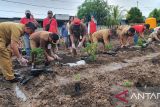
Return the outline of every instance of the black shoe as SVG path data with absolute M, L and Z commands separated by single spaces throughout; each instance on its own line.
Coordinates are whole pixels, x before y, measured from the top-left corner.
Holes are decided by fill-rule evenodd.
M 22 78 L 16 77 L 15 78 L 11 80 L 6 80 L 12 83 L 18 82 L 22 80 L 20 79 Z

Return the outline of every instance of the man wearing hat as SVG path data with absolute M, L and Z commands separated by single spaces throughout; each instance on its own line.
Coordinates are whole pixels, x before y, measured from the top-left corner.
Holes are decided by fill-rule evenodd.
M 22 18 L 21 17 L 20 23 L 24 24 L 24 25 L 28 23 L 28 22 L 32 22 L 33 23 L 37 26 L 38 26 L 38 23 L 34 18 L 30 11 L 31 10 L 26 10 L 25 13 L 26 16 Z M 28 57 L 30 56 L 30 45 L 29 38 L 29 34 L 25 33 L 23 37 L 24 44 L 25 46 L 27 58 Z
M 85 40 L 85 36 L 87 32 L 86 30 L 86 26 L 82 23 L 81 24 L 81 20 L 77 18 L 76 17 L 73 21 L 73 22 L 70 26 L 69 30 L 70 32 L 70 37 L 72 45 L 72 49 L 75 49 L 76 48 L 75 43 L 76 39 L 77 40 L 79 41 L 78 48 L 82 47 L 83 44 Z
M 59 34 L 57 21 L 54 17 L 53 19 L 53 12 L 49 10 L 48 13 L 47 19 L 46 17 L 43 21 L 43 29 L 44 31 L 48 31 L 54 33 Z
M 14 55 L 18 56 L 17 57 L 17 59 L 21 65 L 27 65 L 28 60 L 24 59 L 20 53 L 19 52 L 18 45 L 19 47 L 19 41 L 20 37 L 26 33 L 30 34 L 34 32 L 36 28 L 34 24 L 30 22 L 25 25 L 24 24 L 9 22 L 4 22 L 0 23 L 0 73 L 2 73 L 5 79 L 11 82 L 15 82 L 19 81 L 19 78 L 14 75 L 12 67 L 11 54 L 11 50 L 10 52 L 9 45 L 13 51 Z
M 61 58 L 57 56 L 57 55 L 53 53 L 55 47 L 52 46 L 55 45 L 56 45 L 59 39 L 59 36 L 55 33 L 50 32 L 46 31 L 38 31 L 34 33 L 30 36 L 31 49 L 32 47 L 32 49 L 36 48 L 40 47 L 40 48 L 44 49 L 44 53 L 46 57 L 47 61 L 54 61 L 52 60 L 56 59 L 60 60 Z

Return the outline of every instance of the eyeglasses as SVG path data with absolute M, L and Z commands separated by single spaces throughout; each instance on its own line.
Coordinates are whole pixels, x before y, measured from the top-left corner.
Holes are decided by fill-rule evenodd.
M 51 14 L 53 13 L 49 13 L 47 14 Z

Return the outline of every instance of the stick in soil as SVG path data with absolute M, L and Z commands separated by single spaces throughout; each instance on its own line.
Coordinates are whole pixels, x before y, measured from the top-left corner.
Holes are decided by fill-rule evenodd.
M 80 86 L 80 82 L 76 83 L 75 84 L 75 93 L 76 95 L 80 95 L 81 87 Z

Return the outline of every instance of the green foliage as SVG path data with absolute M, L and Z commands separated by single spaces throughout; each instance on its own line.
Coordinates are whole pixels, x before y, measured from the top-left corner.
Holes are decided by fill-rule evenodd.
M 156 9 L 156 7 L 149 15 L 149 17 L 153 17 L 157 19 L 158 22 L 160 19 L 160 9 Z
M 74 79 L 77 81 L 79 81 L 81 78 L 80 74 L 76 74 L 75 76 L 74 74 Z
M 120 10 L 122 9 L 118 6 L 114 6 L 108 5 L 107 1 L 103 0 L 85 0 L 85 2 L 83 4 L 79 6 L 77 15 L 80 19 L 81 18 L 85 17 L 87 22 L 89 22 L 91 18 L 91 15 L 93 15 L 97 21 L 97 24 L 100 25 L 105 25 L 109 26 L 114 25 L 118 25 L 123 16 L 122 14 L 124 11 L 125 10 Z
M 97 48 L 97 43 L 87 43 L 85 48 L 84 49 L 85 53 L 86 51 L 89 56 L 90 54 L 90 58 L 92 61 L 96 60 L 96 56 Z
M 113 48 L 112 44 L 110 43 L 106 45 L 105 44 L 105 49 L 110 50 Z
M 144 43 L 146 43 L 145 40 L 144 41 L 141 37 L 140 39 L 139 37 L 137 45 L 139 46 L 143 46 Z
M 31 54 L 34 55 L 35 60 L 36 62 L 34 63 L 42 63 L 45 57 L 44 54 L 44 50 L 41 48 L 35 48 L 31 50 Z M 33 56 L 32 55 L 32 57 L 33 57 Z
M 85 2 L 80 6 L 79 6 L 77 15 L 79 18 L 83 18 L 85 15 L 85 17 L 88 23 L 90 21 L 91 17 L 91 15 L 93 15 L 97 21 L 98 26 L 99 25 L 104 25 L 105 23 L 105 19 L 107 15 L 108 17 L 109 12 L 109 8 L 108 3 L 104 0 L 85 0 Z
M 131 23 L 140 23 L 144 22 L 144 17 L 142 16 L 142 12 L 140 11 L 141 10 L 136 7 L 134 7 L 132 8 L 128 11 L 127 18 L 127 20 Z

